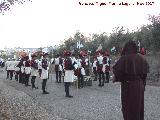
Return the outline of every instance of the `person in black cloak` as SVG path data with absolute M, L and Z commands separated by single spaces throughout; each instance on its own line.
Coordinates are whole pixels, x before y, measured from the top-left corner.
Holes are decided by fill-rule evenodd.
M 144 120 L 144 95 L 146 80 L 147 74 L 149 71 L 149 65 L 145 58 L 140 54 L 138 52 L 138 48 L 134 41 L 128 41 L 125 45 L 122 51 L 120 59 L 117 62 L 113 67 L 114 78 L 114 82 L 121 82 L 121 97 L 122 111 L 124 120 Z

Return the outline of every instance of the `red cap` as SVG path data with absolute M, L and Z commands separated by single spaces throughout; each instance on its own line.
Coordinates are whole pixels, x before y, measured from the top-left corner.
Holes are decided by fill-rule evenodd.
M 87 52 L 85 51 L 80 51 L 80 55 L 83 56 L 87 56 Z
M 102 50 L 100 50 L 95 53 L 100 54 L 102 55 L 103 54 Z
M 34 57 L 38 57 L 34 54 L 32 54 L 31 57 L 33 58 Z
M 109 56 L 110 54 L 108 50 L 107 49 L 104 55 L 106 56 Z
M 42 52 L 39 54 L 44 57 L 44 56 L 49 55 L 48 53 Z
M 64 56 L 70 56 L 71 54 L 71 52 L 66 50 L 66 51 L 63 52 Z

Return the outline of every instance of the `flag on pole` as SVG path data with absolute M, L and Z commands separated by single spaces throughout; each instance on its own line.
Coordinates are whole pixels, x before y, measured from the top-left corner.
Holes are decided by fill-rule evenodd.
M 89 51 L 88 49 L 88 53 L 91 53 L 90 49 Z
M 111 52 L 116 51 L 116 49 L 114 45 L 111 49 Z
M 44 48 L 43 47 L 42 52 L 47 53 L 49 52 L 48 48 Z
M 77 42 L 77 47 L 79 50 L 82 46 L 83 48 L 83 46 L 84 45 L 79 42 L 81 41 Z
M 102 49 L 102 45 L 100 44 L 96 51 L 97 53 L 97 51 L 101 51 Z
M 140 53 L 140 41 L 138 39 L 138 47 Z

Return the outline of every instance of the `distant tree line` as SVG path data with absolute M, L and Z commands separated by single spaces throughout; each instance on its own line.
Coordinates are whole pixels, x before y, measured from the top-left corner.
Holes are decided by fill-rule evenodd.
M 136 43 L 140 42 L 140 46 L 141 48 L 144 47 L 148 52 L 157 53 L 155 52 L 160 52 L 160 14 L 158 15 L 149 15 L 148 20 L 152 23 L 148 25 L 144 25 L 138 29 L 134 31 L 130 32 L 129 29 L 125 29 L 123 26 L 114 28 L 112 33 L 109 35 L 105 34 L 107 33 L 105 32 L 101 34 L 94 33 L 91 37 L 87 37 L 82 33 L 79 31 L 76 32 L 73 37 L 71 37 L 65 40 L 64 41 L 58 48 L 54 50 L 52 54 L 63 53 L 64 50 L 70 50 L 76 52 L 78 51 L 77 46 L 77 42 L 81 41 L 80 42 L 84 45 L 81 49 L 82 50 L 91 51 L 91 56 L 93 53 L 94 55 L 96 50 L 101 43 L 102 47 L 102 51 L 111 50 L 115 45 L 116 53 L 116 54 L 120 54 L 119 53 L 126 42 L 130 40 L 135 40 Z

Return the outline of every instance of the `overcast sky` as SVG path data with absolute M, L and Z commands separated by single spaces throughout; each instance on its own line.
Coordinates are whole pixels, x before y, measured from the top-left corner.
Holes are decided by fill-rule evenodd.
M 0 15 L 0 49 L 6 47 L 12 48 L 15 47 L 34 48 L 38 47 L 51 46 L 58 44 L 63 40 L 68 38 L 74 34 L 78 30 L 86 35 L 89 35 L 89 33 L 100 33 L 105 32 L 110 33 L 114 27 L 119 26 L 125 26 L 126 28 L 133 29 L 149 23 L 147 14 L 155 14 L 155 15 L 160 13 L 160 0 L 151 0 L 155 3 L 152 5 L 142 5 L 144 6 L 137 5 L 131 5 L 139 2 L 152 2 L 148 0 L 105 0 L 33 0 L 33 2 L 20 5 L 16 5 L 11 8 L 11 11 L 5 13 L 5 15 Z M 92 2 L 96 5 L 88 6 L 84 5 L 80 5 L 79 3 Z M 132 4 L 129 6 L 118 5 L 119 2 L 127 2 Z M 107 5 L 99 6 L 100 2 L 105 2 Z M 107 4 L 111 1 L 116 3 L 116 5 Z

